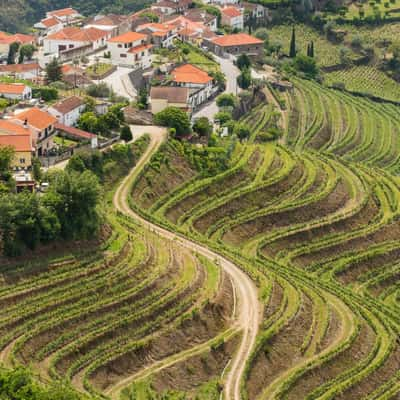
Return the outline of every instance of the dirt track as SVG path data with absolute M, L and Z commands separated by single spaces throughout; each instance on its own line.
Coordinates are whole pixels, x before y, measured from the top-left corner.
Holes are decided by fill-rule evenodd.
M 128 198 L 131 185 L 134 180 L 142 169 L 166 138 L 166 131 L 162 128 L 152 129 L 150 145 L 136 165 L 129 174 L 123 181 L 115 193 L 113 201 L 116 209 L 139 222 L 146 228 L 156 233 L 169 240 L 173 240 L 177 243 L 210 259 L 217 262 L 231 278 L 234 285 L 237 299 L 235 322 L 236 326 L 242 330 L 242 339 L 239 348 L 230 365 L 230 369 L 226 375 L 224 392 L 226 400 L 230 399 L 237 400 L 241 399 L 240 389 L 241 379 L 245 369 L 246 363 L 254 346 L 261 317 L 261 307 L 258 298 L 258 291 L 256 287 L 249 277 L 241 269 L 225 258 L 203 246 L 158 226 L 146 220 L 134 212 L 128 205 Z M 118 391 L 122 390 L 122 386 Z

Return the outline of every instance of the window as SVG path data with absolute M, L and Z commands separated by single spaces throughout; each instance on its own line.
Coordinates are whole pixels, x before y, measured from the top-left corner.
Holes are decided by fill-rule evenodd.
M 25 159 L 24 158 L 20 158 L 19 162 L 21 163 L 19 164 L 25 164 Z
M 121 58 L 126 58 L 127 56 L 127 54 L 123 53 L 121 54 L 120 55 Z
M 143 57 L 145 53 L 143 52 L 141 54 Z
M 122 44 L 118 44 L 118 46 L 117 44 L 118 48 L 122 48 Z

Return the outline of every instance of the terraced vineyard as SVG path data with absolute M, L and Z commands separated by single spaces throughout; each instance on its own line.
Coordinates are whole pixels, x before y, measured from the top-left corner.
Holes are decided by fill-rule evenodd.
M 400 102 L 400 87 L 399 83 L 389 77 L 375 66 L 359 66 L 334 72 L 328 73 L 324 75 L 326 83 L 330 85 L 337 83 L 344 83 L 346 89 L 352 92 L 364 93 L 387 100 L 396 102 Z
M 245 118 L 252 126 L 253 135 L 247 144 L 237 144 L 232 156 L 232 167 L 216 176 L 203 178 L 193 172 L 185 156 L 172 141 L 165 145 L 153 159 L 161 161 L 157 171 L 149 165 L 137 179 L 132 189 L 131 206 L 146 218 L 202 243 L 224 255 L 248 272 L 258 285 L 263 311 L 256 344 L 248 361 L 242 383 L 242 396 L 246 399 L 358 399 L 379 400 L 400 399 L 400 289 L 399 282 L 400 242 L 400 187 L 397 175 L 399 168 L 399 109 L 391 105 L 377 103 L 325 88 L 308 81 L 294 80 L 295 90 L 291 97 L 289 129 L 282 143 L 257 144 L 257 135 L 266 118 L 257 107 Z

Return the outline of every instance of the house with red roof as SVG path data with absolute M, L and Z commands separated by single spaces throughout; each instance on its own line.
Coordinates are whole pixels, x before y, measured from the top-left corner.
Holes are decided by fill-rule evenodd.
M 21 45 L 30 44 L 34 45 L 36 41 L 35 37 L 31 35 L 22 34 L 18 33 L 13 35 L 9 35 L 3 32 L 1 32 L 0 39 L 0 54 L 5 54 L 7 55 L 9 51 L 10 45 L 15 42 L 20 44 Z
M 124 15 L 112 14 L 108 14 L 106 15 L 96 15 L 95 17 L 87 19 L 84 23 L 85 28 L 95 28 L 103 30 L 110 31 L 111 33 L 111 38 L 127 32 L 131 30 L 131 25 L 130 21 L 128 17 Z
M 87 48 L 87 52 L 94 51 L 105 47 L 108 39 L 111 38 L 111 32 L 95 28 L 67 27 L 44 38 L 43 42 L 44 52 L 46 54 L 60 55 L 61 53 L 80 48 Z
M 57 122 L 56 118 L 47 112 L 36 107 L 32 108 L 14 115 L 12 122 L 19 124 L 31 132 L 32 138 L 32 143 L 35 148 L 35 151 L 38 156 L 46 155 L 48 151 L 54 147 L 53 139 L 56 132 L 55 125 Z
M 257 56 L 262 54 L 263 48 L 263 41 L 245 33 L 239 33 L 228 35 L 218 36 L 209 39 L 207 38 L 204 39 L 203 43 L 209 50 L 213 52 L 217 55 L 222 56 L 229 54 L 237 56 L 238 55 L 245 54 L 253 56 Z
M 83 99 L 77 96 L 71 96 L 60 101 L 56 103 L 49 107 L 47 111 L 52 115 L 57 118 L 59 123 L 68 126 L 73 126 L 78 120 L 81 114 L 85 110 L 86 106 Z
M 152 10 L 156 10 L 161 12 L 162 14 L 166 15 L 170 15 L 180 13 L 182 13 L 189 9 L 193 2 L 193 0 L 158 0 L 157 2 L 152 4 L 151 7 Z
M 173 42 L 177 35 L 177 27 L 166 23 L 160 24 L 162 23 L 148 23 L 140 25 L 136 28 L 137 32 L 143 33 L 147 35 L 152 43 L 156 47 L 169 48 L 173 46 Z
M 18 83 L 0 83 L 0 97 L 3 97 L 7 99 L 14 100 L 28 100 L 32 98 L 32 91 L 30 87 L 24 84 Z
M 34 27 L 39 33 L 39 43 L 42 44 L 43 37 L 57 32 L 63 29 L 64 25 L 60 20 L 55 17 L 46 17 L 39 22 L 34 25 Z
M 214 83 L 213 78 L 206 72 L 191 64 L 184 64 L 171 71 L 172 84 L 175 86 L 188 88 L 189 92 L 191 107 L 193 109 L 200 105 L 217 93 L 218 87 Z
M 33 150 L 31 140 L 31 136 L 29 133 L 21 134 L 2 134 L 0 131 L 0 147 L 11 147 L 15 150 L 14 158 L 11 164 L 13 168 L 31 168 L 32 164 L 32 154 Z
M 39 78 L 39 73 L 41 69 L 38 63 L 30 63 L 26 64 L 18 64 L 0 65 L 0 76 L 8 76 L 16 78 L 26 80 L 35 81 Z
M 127 66 L 145 69 L 151 67 L 151 50 L 154 46 L 149 43 L 148 35 L 137 32 L 129 32 L 110 39 L 107 43 L 107 49 L 110 53 L 112 63 L 116 65 Z
M 47 12 L 46 15 L 47 18 L 55 17 L 65 25 L 71 24 L 82 18 L 82 16 L 79 12 L 74 9 L 70 7 L 67 8 L 59 9 Z
M 221 9 L 221 24 L 224 26 L 228 26 L 232 28 L 233 29 L 237 29 L 242 30 L 244 27 L 244 10 L 236 6 L 226 6 L 222 8 Z

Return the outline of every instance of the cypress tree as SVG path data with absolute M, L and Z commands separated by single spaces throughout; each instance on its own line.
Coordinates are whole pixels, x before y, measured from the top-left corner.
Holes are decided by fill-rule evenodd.
M 310 56 L 311 50 L 310 46 L 311 46 L 309 42 L 307 45 L 307 53 L 306 53 L 309 58 Z
M 315 42 L 311 41 L 310 48 L 310 57 L 314 58 L 314 43 Z
M 292 59 L 293 58 L 296 56 L 296 40 L 295 31 L 295 27 L 293 26 L 292 30 L 292 34 L 290 44 L 290 50 L 289 55 Z

